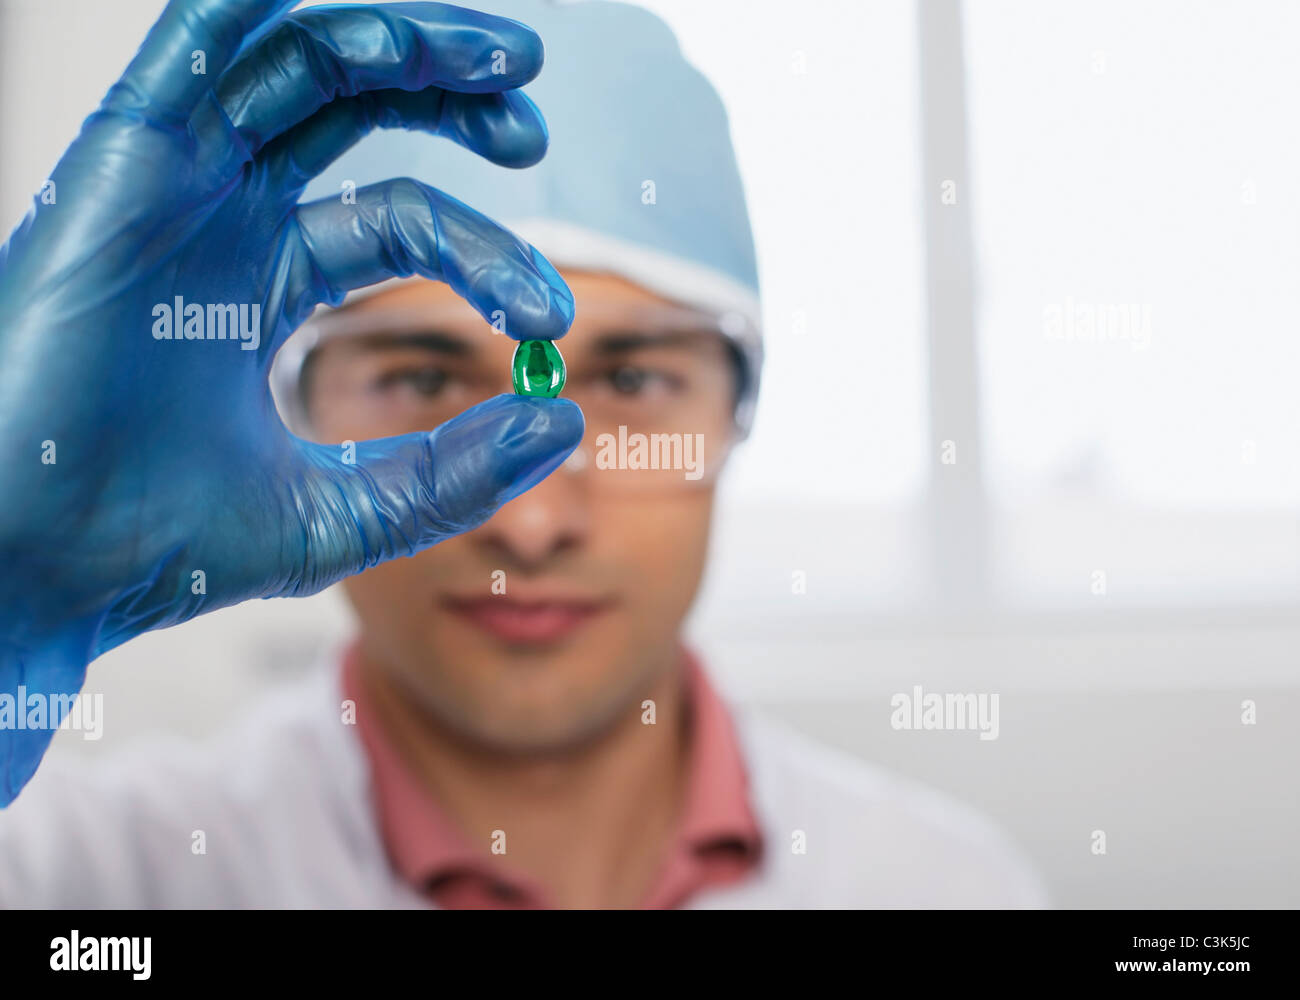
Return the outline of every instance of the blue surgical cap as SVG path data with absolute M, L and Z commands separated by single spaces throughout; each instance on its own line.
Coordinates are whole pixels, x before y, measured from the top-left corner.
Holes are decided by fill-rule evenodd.
M 362 186 L 397 176 L 415 177 L 467 203 L 534 244 L 555 266 L 619 274 L 666 298 L 722 316 L 747 368 L 737 421 L 747 431 L 761 364 L 759 291 L 753 239 L 724 105 L 708 80 L 684 58 L 672 32 L 655 14 L 633 5 L 603 0 L 474 0 L 475 8 L 521 21 L 537 31 L 545 45 L 545 65 L 539 77 L 525 88 L 547 119 L 550 149 L 540 164 L 519 170 L 496 166 L 449 141 L 415 131 L 389 130 L 370 133 L 310 184 L 302 200 L 336 197 L 346 181 Z

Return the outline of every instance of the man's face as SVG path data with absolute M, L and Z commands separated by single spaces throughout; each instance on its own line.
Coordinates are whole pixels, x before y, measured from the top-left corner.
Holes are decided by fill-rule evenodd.
M 694 598 L 705 560 L 716 469 L 730 442 L 733 376 L 723 340 L 656 317 L 673 315 L 662 298 L 612 276 L 571 272 L 564 274 L 577 302 L 577 319 L 559 345 L 569 370 L 565 395 L 582 405 L 588 428 L 579 454 L 540 485 L 505 505 L 485 525 L 414 556 L 382 564 L 344 582 L 361 622 L 363 649 L 424 710 L 477 745 L 516 752 L 558 751 L 596 736 L 625 711 L 634 711 L 654 679 L 674 664 L 681 622 Z M 443 284 L 423 281 L 399 285 L 348 307 L 360 333 L 330 339 L 313 355 L 307 385 L 313 436 L 323 443 L 383 437 L 433 428 L 480 400 L 509 391 L 514 340 L 498 334 Z M 644 471 L 604 467 L 618 455 L 606 445 L 603 461 L 595 461 L 602 432 L 617 436 L 620 424 L 631 436 L 642 430 L 701 436 L 704 473 L 687 469 Z

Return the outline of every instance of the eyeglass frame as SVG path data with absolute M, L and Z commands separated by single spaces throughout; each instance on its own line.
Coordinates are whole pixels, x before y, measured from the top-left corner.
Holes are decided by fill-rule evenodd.
M 289 431 L 303 437 L 309 436 L 311 424 L 303 391 L 303 376 L 309 357 L 316 349 L 337 338 L 380 333 L 375 327 L 383 322 L 367 311 L 321 306 L 287 340 L 272 363 L 270 383 L 273 399 Z M 749 317 L 735 311 L 717 312 L 673 304 L 639 308 L 634 312 L 649 312 L 660 325 L 720 335 L 731 349 L 739 371 L 733 417 L 736 442 L 745 439 L 751 430 L 764 354 L 760 329 Z M 427 306 L 387 309 L 384 314 L 390 323 L 394 317 L 411 317 L 412 326 L 429 326 L 440 310 Z M 463 319 L 465 304 L 458 302 L 448 306 L 446 310 Z

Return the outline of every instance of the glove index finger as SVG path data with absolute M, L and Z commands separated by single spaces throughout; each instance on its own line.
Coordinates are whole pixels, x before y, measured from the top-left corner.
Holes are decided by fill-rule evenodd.
M 398 178 L 357 190 L 354 204 L 333 197 L 299 206 L 297 213 L 298 234 L 312 265 L 297 270 L 315 283 L 309 288 L 290 288 L 290 300 L 311 308 L 322 302 L 337 304 L 348 291 L 392 278 L 417 274 L 445 282 L 490 323 L 514 340 L 559 339 L 566 334 L 575 316 L 574 296 L 562 277 L 541 252 L 494 221 L 447 194 L 410 178 Z M 294 318 L 287 328 L 293 328 L 304 316 Z

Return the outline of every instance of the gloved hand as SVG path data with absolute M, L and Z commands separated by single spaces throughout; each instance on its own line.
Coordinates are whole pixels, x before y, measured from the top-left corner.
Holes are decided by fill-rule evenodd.
M 553 471 L 582 439 L 582 412 L 564 399 L 499 396 L 428 432 L 357 444 L 354 465 L 341 447 L 311 444 L 287 433 L 272 402 L 267 377 L 275 351 L 318 303 L 338 304 L 349 289 L 412 272 L 447 282 L 485 316 L 503 309 L 513 338 L 559 338 L 573 321 L 573 298 L 559 275 L 535 250 L 464 204 L 416 180 L 398 179 L 356 191 L 354 204 L 339 198 L 299 206 L 305 184 L 373 127 L 411 127 L 436 132 L 504 166 L 525 167 L 543 156 L 548 138 L 540 113 L 518 88 L 539 73 L 544 51 L 536 34 L 518 22 L 435 3 L 321 7 L 285 14 L 293 0 L 172 0 L 134 59 L 62 158 L 44 192 L 0 253 L 0 806 L 7 805 L 34 773 L 62 711 L 42 729 L 15 729 L 14 698 L 74 696 L 93 657 L 141 633 L 251 598 L 306 595 L 388 558 L 406 556 L 473 527 Z M 189 339 L 214 333 L 218 319 L 230 320 L 225 339 Z

